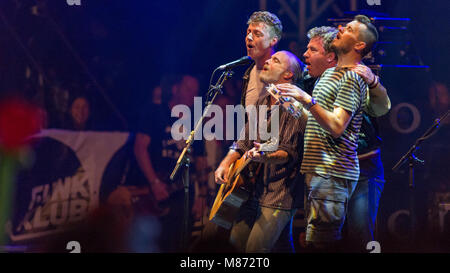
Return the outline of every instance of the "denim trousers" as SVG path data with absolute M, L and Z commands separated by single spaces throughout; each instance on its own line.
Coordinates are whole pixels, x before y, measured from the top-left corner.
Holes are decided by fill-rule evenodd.
M 254 253 L 266 253 L 271 251 L 279 238 L 283 230 L 286 226 L 293 218 L 297 209 L 286 210 L 282 209 L 278 209 L 260 206 L 253 201 L 249 201 L 242 205 L 237 218 L 231 230 L 230 238 L 230 242 L 239 252 Z M 291 232 L 288 236 L 292 236 Z
M 307 220 L 306 233 L 306 240 L 308 244 L 312 244 L 316 246 L 330 244 L 334 243 L 342 239 L 342 228 L 344 224 L 349 199 L 356 186 L 357 181 L 334 177 L 326 177 L 313 173 L 307 173 L 305 176 L 305 219 Z
M 367 243 L 374 240 L 375 226 L 380 197 L 385 184 L 383 167 L 379 153 L 377 156 L 360 162 L 360 176 L 356 188 L 351 197 L 349 203 L 347 217 L 347 237 L 354 247 L 361 251 L 365 250 Z

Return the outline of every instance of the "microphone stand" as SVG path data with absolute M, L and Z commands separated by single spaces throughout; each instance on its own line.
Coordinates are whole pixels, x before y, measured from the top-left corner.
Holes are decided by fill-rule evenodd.
M 415 185 L 414 180 L 414 170 L 415 164 L 419 163 L 424 164 L 424 161 L 416 157 L 414 153 L 419 147 L 422 142 L 430 137 L 436 133 L 439 127 L 440 123 L 446 119 L 450 112 L 449 110 L 440 118 L 435 119 L 432 126 L 424 133 L 424 135 L 417 139 L 415 143 L 408 151 L 395 165 L 392 169 L 395 172 L 397 172 L 401 166 L 408 162 L 409 174 L 409 181 L 410 197 L 409 201 L 411 222 L 411 230 L 412 242 L 415 243 L 416 241 L 416 221 L 415 208 L 414 189 Z
M 196 125 L 190 134 L 186 141 L 186 145 L 179 157 L 175 167 L 170 177 L 170 180 L 174 181 L 177 174 L 180 168 L 183 167 L 183 172 L 182 177 L 184 189 L 184 220 L 183 224 L 184 224 L 182 240 L 181 245 L 181 249 L 186 250 L 188 249 L 189 235 L 189 222 L 190 218 L 189 207 L 189 176 L 190 160 L 188 156 L 190 152 L 190 148 L 194 140 L 196 133 L 200 128 L 202 126 L 203 120 L 208 112 L 210 107 L 217 95 L 219 93 L 223 94 L 222 90 L 223 84 L 227 79 L 231 78 L 233 73 L 230 69 L 226 69 L 222 74 L 217 81 L 216 85 L 212 86 L 211 84 L 206 96 L 207 100 L 205 103 L 206 106 L 204 110 L 201 118 L 197 121 Z M 213 77 L 215 72 L 220 68 L 218 68 L 213 72 L 212 77 Z

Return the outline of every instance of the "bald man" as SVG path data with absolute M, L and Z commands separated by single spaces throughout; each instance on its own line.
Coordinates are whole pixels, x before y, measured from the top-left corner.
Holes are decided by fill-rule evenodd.
M 255 184 L 245 186 L 250 189 L 250 199 L 242 205 L 238 216 L 231 230 L 230 242 L 237 250 L 248 253 L 263 252 L 270 252 L 278 239 L 282 231 L 295 214 L 297 208 L 302 207 L 302 185 L 299 181 L 300 177 L 299 168 L 301 159 L 303 143 L 303 135 L 306 124 L 306 114 L 297 119 L 280 107 L 275 106 L 276 101 L 267 91 L 256 103 L 257 115 L 264 114 L 259 111 L 263 106 L 267 106 L 267 120 L 271 120 L 271 115 L 277 115 L 279 122 L 278 148 L 272 153 L 261 153 L 256 150 L 260 147 L 261 137 L 258 129 L 258 136 L 256 142 L 249 140 L 249 123 L 251 119 L 245 125 L 245 139 L 237 141 L 232 147 L 215 172 L 215 181 L 219 184 L 232 182 L 226 179 L 230 165 L 242 156 L 248 156 L 257 165 L 253 167 L 254 172 Z M 287 51 L 280 51 L 273 54 L 265 63 L 258 78 L 265 84 L 291 84 L 296 81 L 301 73 L 303 65 L 294 54 Z M 276 107 L 271 110 L 272 105 Z

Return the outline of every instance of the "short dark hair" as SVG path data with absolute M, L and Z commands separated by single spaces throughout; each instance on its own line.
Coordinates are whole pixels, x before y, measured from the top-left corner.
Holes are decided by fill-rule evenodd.
M 359 15 L 355 16 L 354 20 L 360 23 L 365 25 L 367 29 L 359 32 L 359 39 L 364 42 L 366 43 L 366 47 L 363 49 L 361 53 L 362 57 L 366 56 L 369 52 L 370 53 L 374 45 L 378 40 L 379 35 L 377 30 L 375 26 L 371 23 L 371 20 L 366 16 L 362 15 Z
M 248 25 L 258 22 L 262 22 L 269 26 L 270 26 L 270 32 L 272 36 L 272 37 L 276 37 L 278 41 L 281 39 L 282 35 L 282 28 L 283 30 L 282 24 L 279 18 L 274 14 L 267 11 L 257 11 L 252 14 L 247 22 Z

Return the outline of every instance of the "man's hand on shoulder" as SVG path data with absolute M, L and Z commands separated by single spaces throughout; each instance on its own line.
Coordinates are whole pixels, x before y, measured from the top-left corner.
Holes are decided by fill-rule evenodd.
M 360 64 L 359 64 L 352 68 L 352 72 L 353 71 L 359 75 L 367 84 L 371 84 L 375 79 L 376 76 L 372 73 L 372 70 L 368 67 L 364 65 Z

